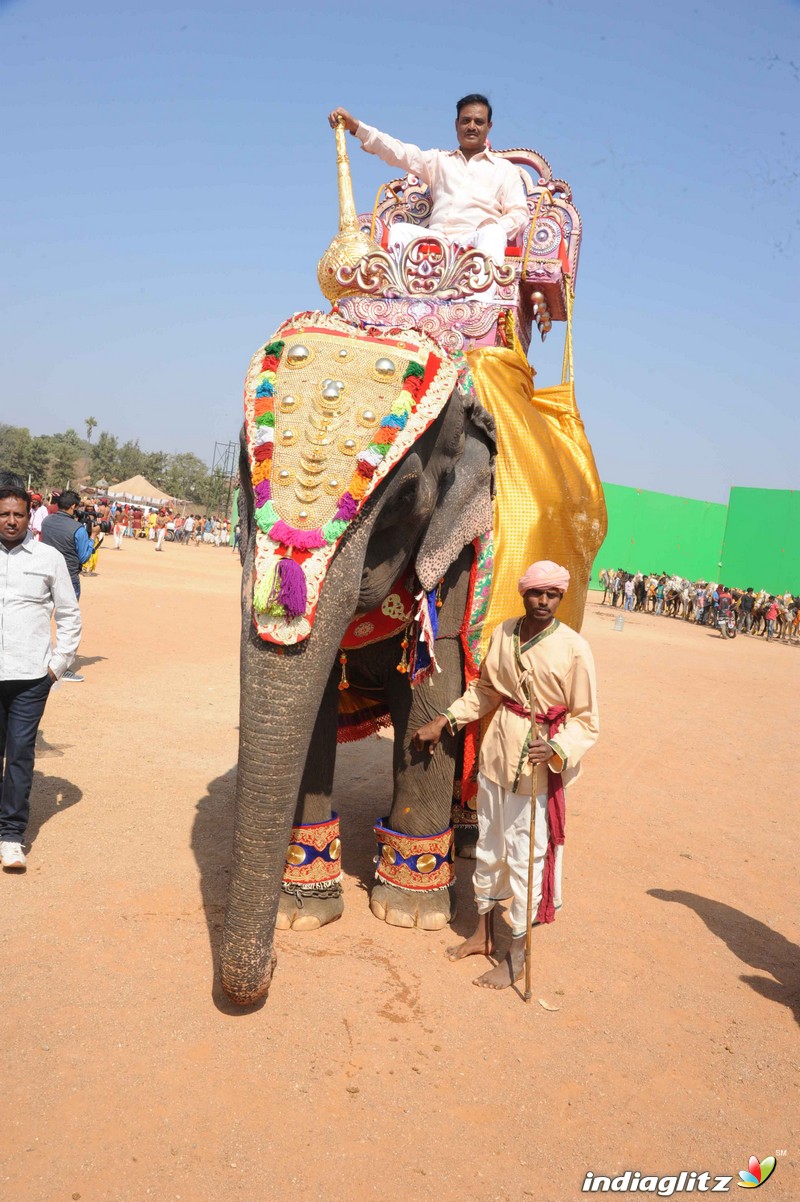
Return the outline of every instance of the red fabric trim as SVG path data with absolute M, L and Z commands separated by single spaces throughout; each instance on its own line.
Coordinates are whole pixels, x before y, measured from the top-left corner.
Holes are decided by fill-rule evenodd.
M 547 807 L 549 824 L 549 835 L 542 880 L 542 895 L 537 914 L 537 921 L 541 923 L 552 923 L 555 917 L 554 896 L 554 882 L 555 848 L 565 843 L 565 795 L 561 772 L 553 772 L 548 769 Z M 548 724 L 548 736 L 551 740 L 563 724 L 568 710 L 563 706 L 554 706 L 549 708 L 545 714 L 536 713 L 536 722 Z
M 536 918 L 539 923 L 552 923 L 555 917 L 554 896 L 554 880 L 555 848 L 565 843 L 565 796 L 561 772 L 553 772 L 548 769 L 547 808 L 549 827 L 548 843 L 543 870 L 542 895 Z M 536 724 L 548 724 L 548 738 L 552 739 L 563 724 L 568 711 L 565 706 L 552 706 L 544 713 L 535 713 Z M 502 706 L 521 717 L 531 719 L 531 710 L 508 698 L 503 698 Z
M 505 253 L 506 257 L 522 257 L 523 252 L 522 247 L 511 244 L 506 247 Z
M 274 452 L 274 442 L 269 442 L 257 447 L 253 449 L 253 457 L 256 462 L 262 462 L 268 459 L 271 460 Z

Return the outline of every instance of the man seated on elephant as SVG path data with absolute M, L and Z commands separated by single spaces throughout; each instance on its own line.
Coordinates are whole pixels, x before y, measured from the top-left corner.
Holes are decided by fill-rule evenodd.
M 350 133 L 358 137 L 365 151 L 376 155 L 388 164 L 413 174 L 430 187 L 432 208 L 427 229 L 447 242 L 479 249 L 496 264 L 503 265 L 507 242 L 515 237 L 529 219 L 524 186 L 518 168 L 488 148 L 487 138 L 492 126 L 492 108 L 487 98 L 479 94 L 470 94 L 457 102 L 456 132 L 459 149 L 446 151 L 436 149 L 422 150 L 416 145 L 402 142 L 354 118 L 346 109 L 339 107 L 329 114 L 332 127 L 341 119 Z M 390 228 L 391 245 L 402 248 L 420 235 L 420 226 L 406 222 L 394 222 Z
M 494 630 L 479 676 L 447 711 L 416 731 L 413 745 L 433 753 L 446 726 L 454 733 L 471 721 L 494 712 L 481 746 L 478 780 L 478 838 L 474 882 L 479 920 L 473 935 L 447 953 L 452 960 L 494 951 L 493 913 L 496 902 L 511 897 L 512 942 L 507 958 L 474 982 L 496 990 L 512 985 L 523 974 L 528 905 L 527 895 L 532 793 L 536 803 L 532 900 L 536 922 L 551 922 L 561 903 L 561 873 L 564 836 L 564 785 L 577 776 L 580 758 L 595 743 L 599 731 L 594 663 L 587 641 L 554 617 L 570 581 L 567 569 L 547 560 L 532 564 L 518 583 L 525 607 L 524 617 L 507 619 Z

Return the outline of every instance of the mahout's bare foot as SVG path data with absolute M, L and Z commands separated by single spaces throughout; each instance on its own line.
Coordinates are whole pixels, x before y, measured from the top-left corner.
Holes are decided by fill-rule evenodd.
M 524 971 L 525 949 L 525 937 L 521 936 L 513 939 L 507 954 L 501 962 L 493 968 L 474 980 L 474 984 L 480 987 L 498 990 L 509 987 L 522 978 Z
M 477 927 L 472 934 L 460 944 L 454 945 L 446 949 L 446 954 L 449 960 L 457 961 L 472 955 L 479 955 L 490 956 L 494 950 L 495 943 L 494 936 L 494 911 L 492 910 L 479 916 Z

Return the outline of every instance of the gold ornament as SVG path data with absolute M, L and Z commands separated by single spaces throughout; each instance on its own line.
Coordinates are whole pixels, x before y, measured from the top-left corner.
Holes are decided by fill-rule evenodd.
M 331 303 L 344 296 L 359 291 L 352 285 L 343 285 L 336 276 L 342 266 L 353 268 L 368 254 L 377 249 L 377 245 L 360 230 L 355 207 L 343 121 L 338 119 L 335 129 L 339 204 L 339 231 L 320 260 L 318 266 L 318 280 L 322 293 Z

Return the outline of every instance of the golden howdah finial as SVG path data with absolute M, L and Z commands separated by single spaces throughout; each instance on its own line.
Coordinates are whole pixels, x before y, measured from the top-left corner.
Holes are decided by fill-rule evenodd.
M 339 206 L 339 231 L 320 260 L 318 266 L 318 281 L 323 294 L 331 303 L 358 290 L 352 286 L 339 283 L 337 273 L 342 266 L 355 267 L 363 257 L 375 248 L 369 237 L 360 230 L 356 212 L 348 154 L 346 145 L 344 121 L 338 118 L 334 129 L 336 144 Z

